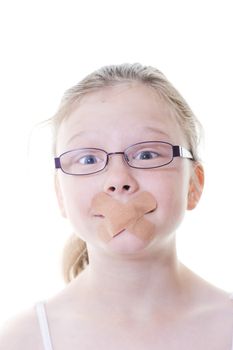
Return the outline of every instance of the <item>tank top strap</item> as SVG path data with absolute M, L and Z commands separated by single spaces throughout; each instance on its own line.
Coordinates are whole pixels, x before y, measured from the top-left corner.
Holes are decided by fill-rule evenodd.
M 40 331 L 44 347 L 44 350 L 53 350 L 52 343 L 50 335 L 48 321 L 46 313 L 45 305 L 46 304 L 42 301 L 39 302 L 35 304 L 35 309 L 39 324 Z

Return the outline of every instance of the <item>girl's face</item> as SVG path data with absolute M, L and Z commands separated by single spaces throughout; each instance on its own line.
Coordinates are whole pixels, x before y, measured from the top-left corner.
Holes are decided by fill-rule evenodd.
M 64 174 L 61 170 L 57 170 L 56 187 L 59 204 L 63 215 L 68 218 L 73 227 L 75 233 L 89 245 L 117 252 L 131 253 L 151 247 L 162 242 L 166 242 L 169 237 L 177 228 L 182 220 L 186 209 L 194 207 L 190 201 L 190 188 L 194 189 L 192 179 L 192 164 L 190 160 L 177 157 L 168 165 L 160 168 L 150 169 L 140 169 L 130 168 L 123 159 L 122 155 L 112 155 L 107 166 L 103 171 L 92 175 L 76 176 Z M 141 84 L 122 84 L 85 95 L 73 110 L 67 119 L 63 121 L 58 131 L 57 148 L 57 156 L 72 149 L 90 147 L 103 149 L 107 152 L 122 152 L 129 146 L 139 142 L 148 141 L 167 141 L 174 145 L 181 145 L 187 148 L 185 138 L 172 112 L 166 103 L 152 89 Z M 133 236 L 129 239 L 128 235 L 120 235 L 107 243 L 100 240 L 97 231 L 101 218 L 94 217 L 91 212 L 91 203 L 94 196 L 100 192 L 104 192 L 118 200 L 124 202 L 143 191 L 151 192 L 157 203 L 157 208 L 154 213 L 147 214 L 147 219 L 153 223 L 155 228 L 154 237 L 151 242 L 144 242 Z

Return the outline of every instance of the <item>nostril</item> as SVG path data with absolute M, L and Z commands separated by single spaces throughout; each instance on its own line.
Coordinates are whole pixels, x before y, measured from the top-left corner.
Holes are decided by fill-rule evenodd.
M 155 209 L 152 209 L 152 210 L 146 213 L 147 214 L 155 212 Z
M 110 186 L 109 189 L 109 191 L 113 192 L 116 191 L 117 188 L 114 186 Z M 129 185 L 124 185 L 122 188 L 127 191 L 131 188 L 130 187 Z

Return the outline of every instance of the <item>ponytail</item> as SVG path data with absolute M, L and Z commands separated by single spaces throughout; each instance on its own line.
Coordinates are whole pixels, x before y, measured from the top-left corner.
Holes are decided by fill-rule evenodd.
M 75 234 L 72 234 L 69 238 L 64 248 L 62 261 L 63 277 L 66 283 L 68 283 L 78 275 L 89 263 L 87 248 L 86 243 L 82 240 Z

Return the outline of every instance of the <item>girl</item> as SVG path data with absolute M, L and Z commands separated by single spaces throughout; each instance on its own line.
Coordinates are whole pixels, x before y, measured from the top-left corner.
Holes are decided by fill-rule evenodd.
M 54 132 L 55 186 L 61 214 L 68 219 L 73 228 L 74 234 L 67 244 L 64 256 L 64 276 L 68 285 L 57 295 L 43 303 L 38 303 L 30 310 L 8 324 L 1 337 L 0 348 L 6 350 L 71 350 L 78 349 L 139 350 L 143 349 L 154 350 L 195 350 L 232 350 L 233 304 L 229 294 L 210 284 L 191 271 L 178 260 L 176 250 L 176 231 L 183 219 L 186 210 L 193 210 L 200 200 L 204 183 L 204 171 L 198 155 L 198 141 L 201 127 L 187 103 L 161 72 L 154 68 L 135 64 L 104 67 L 91 74 L 66 92 L 57 113 L 51 120 Z

